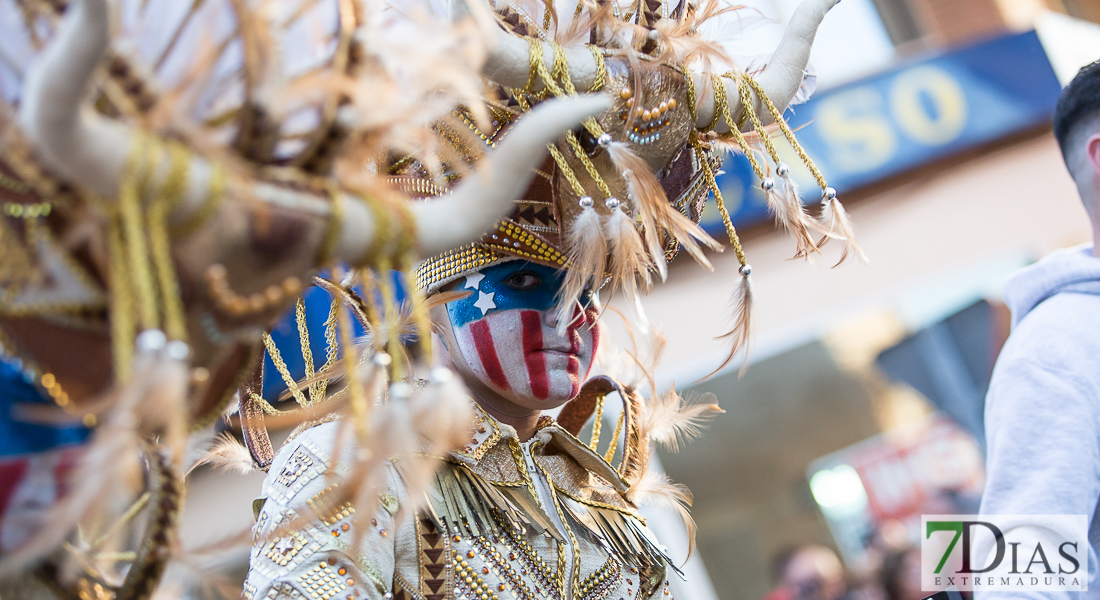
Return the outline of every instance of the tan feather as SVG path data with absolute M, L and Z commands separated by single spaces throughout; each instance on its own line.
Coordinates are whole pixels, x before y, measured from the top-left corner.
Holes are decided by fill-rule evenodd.
M 820 231 L 818 224 L 810 218 L 804 209 L 793 181 L 789 177 L 783 179 L 782 194 L 778 185 L 766 191 L 767 202 L 777 223 L 795 238 L 796 244 L 796 251 L 795 258 L 807 258 L 812 254 L 820 251 L 812 236 L 811 231 Z
M 844 244 L 841 256 L 834 267 L 838 266 L 846 260 L 850 253 L 854 252 L 864 264 L 870 261 L 860 246 L 856 243 L 852 224 L 846 211 L 838 198 L 833 198 L 831 201 L 824 203 L 821 217 L 822 225 L 827 234 L 817 245 L 822 245 L 832 238 L 838 239 Z
M 600 281 L 604 276 L 607 264 L 607 243 L 600 225 L 600 216 L 594 208 L 589 207 L 584 209 L 577 217 L 568 231 L 566 242 L 567 256 L 571 266 L 567 269 L 563 286 L 557 295 L 558 324 L 559 330 L 564 331 L 572 319 L 577 300 L 585 289 L 595 281 Z
M 620 289 L 638 318 L 638 327 L 644 327 L 645 317 L 641 308 L 640 299 L 639 280 L 647 292 L 653 283 L 649 270 L 653 264 L 633 221 L 621 208 L 616 208 L 610 216 L 604 218 L 603 226 L 611 249 L 609 296 Z
M 248 449 L 229 433 L 224 432 L 217 437 L 214 445 L 189 469 L 188 474 L 201 465 L 207 464 L 218 470 L 243 475 L 252 472 L 256 469 Z
M 629 488 L 626 494 L 628 499 L 637 506 L 650 505 L 655 505 L 675 511 L 684 523 L 688 539 L 688 558 L 694 553 L 697 527 L 689 511 L 693 501 L 692 493 L 683 485 L 672 483 L 666 474 L 652 469 L 647 469 L 643 475 Z
M 751 341 L 753 291 L 750 277 L 742 275 L 733 301 L 732 314 L 733 325 L 730 331 L 722 335 L 717 339 L 728 339 L 730 343 L 730 349 L 728 355 L 716 369 L 700 380 L 708 379 L 720 371 L 733 360 L 739 352 L 743 352 L 742 363 L 739 373 L 739 377 L 743 377 L 747 370 L 749 362 L 749 348 Z
M 696 224 L 682 214 L 669 203 L 664 190 L 646 162 L 635 154 L 625 142 L 611 142 L 608 152 L 613 162 L 626 178 L 629 189 L 641 216 L 646 242 L 652 260 L 663 280 L 666 276 L 664 249 L 659 235 L 663 233 L 675 240 L 698 262 L 709 270 L 714 270 L 702 251 L 700 243 L 720 252 L 723 247 L 707 234 Z
M 643 425 L 651 439 L 671 451 L 677 451 L 681 444 L 700 436 L 705 423 L 716 416 L 725 412 L 715 403 L 716 397 L 712 394 L 706 394 L 685 401 L 674 389 L 655 396 L 649 404 Z

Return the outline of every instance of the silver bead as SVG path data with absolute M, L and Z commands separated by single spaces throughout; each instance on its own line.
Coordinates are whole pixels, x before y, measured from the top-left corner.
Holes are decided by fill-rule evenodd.
M 647 36 L 649 40 L 656 41 L 659 39 L 659 32 L 655 29 L 653 29 L 648 32 Z
M 751 265 L 745 264 L 739 268 L 739 272 L 745 277 L 751 276 L 752 269 Z
M 614 197 L 610 197 L 605 200 L 605 206 L 610 210 L 614 211 L 620 207 L 620 200 Z
M 393 594 L 388 592 L 384 594 L 384 599 L 387 600 L 392 600 L 393 596 Z
M 434 367 L 429 374 L 429 381 L 433 384 L 439 385 L 447 382 L 454 378 L 451 370 L 445 367 Z
M 177 361 L 185 361 L 189 359 L 191 354 L 191 349 L 185 342 L 179 341 L 171 341 L 166 345 L 165 350 L 166 355 L 171 359 Z
M 372 361 L 376 366 L 386 368 L 392 363 L 392 359 L 388 353 L 382 352 L 378 352 L 372 357 Z
M 412 388 L 409 384 L 402 382 L 395 382 L 389 386 L 389 395 L 391 399 L 400 400 L 408 399 L 412 392 Z
M 597 142 L 598 145 L 603 148 L 608 148 L 612 142 L 612 137 L 607 133 L 603 133 L 598 137 Z
M 589 196 L 584 196 L 579 199 L 578 204 L 584 209 L 591 208 L 594 204 L 593 199 Z
M 777 166 L 776 173 L 781 177 L 785 177 L 789 175 L 790 171 L 789 167 L 785 163 L 781 163 Z
M 823 193 L 823 197 L 827 200 L 834 200 L 837 196 L 837 192 L 834 188 L 830 187 L 826 187 Z
M 163 349 L 167 342 L 167 338 L 163 332 L 157 329 L 148 329 L 140 333 L 137 337 L 135 341 L 136 348 L 141 352 L 154 352 Z
M 775 187 L 775 180 L 769 177 L 763 180 L 761 184 L 762 189 L 767 192 L 772 191 Z

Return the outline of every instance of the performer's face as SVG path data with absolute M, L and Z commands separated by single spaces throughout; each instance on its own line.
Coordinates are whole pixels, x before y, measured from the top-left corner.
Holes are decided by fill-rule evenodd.
M 572 312 L 573 318 L 561 334 L 557 327 L 555 299 L 564 279 L 563 271 L 529 262 L 516 260 L 486 268 L 458 280 L 447 289 L 454 291 L 472 291 L 469 297 L 446 304 L 446 323 L 439 323 L 441 312 L 435 319 L 454 367 L 479 396 L 493 396 L 529 410 L 550 409 L 561 405 L 575 397 L 590 370 L 600 334 L 595 319 L 599 308 L 594 296 L 585 295 Z

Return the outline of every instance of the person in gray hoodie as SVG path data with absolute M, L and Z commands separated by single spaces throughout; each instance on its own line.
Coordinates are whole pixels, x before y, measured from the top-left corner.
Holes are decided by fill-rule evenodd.
M 984 597 L 1041 598 L 1100 598 L 1100 581 L 1097 577 L 1097 556 L 1100 545 L 1100 520 L 1097 515 L 1100 498 L 1100 249 L 1100 62 L 1084 67 L 1061 94 L 1052 125 L 1068 169 L 1077 186 L 1093 228 L 1093 244 L 1058 251 L 1013 275 L 1005 285 L 1004 298 L 1012 313 L 1012 332 L 996 363 L 986 401 L 987 482 L 981 508 L 982 515 L 1086 515 L 1088 521 L 1087 592 L 990 592 Z

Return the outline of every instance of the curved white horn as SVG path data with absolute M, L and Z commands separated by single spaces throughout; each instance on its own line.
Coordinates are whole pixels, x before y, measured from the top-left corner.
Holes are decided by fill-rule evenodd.
M 549 101 L 542 104 L 522 119 L 493 153 L 489 155 L 477 173 L 469 175 L 453 194 L 434 201 L 412 205 L 418 226 L 419 249 L 426 257 L 473 241 L 490 229 L 511 207 L 512 203 L 527 187 L 539 163 L 546 155 L 546 145 L 586 118 L 610 107 L 610 99 L 602 95 Z
M 487 22 L 494 33 L 493 46 L 490 50 L 482 67 L 482 76 L 506 88 L 521 89 L 527 85 L 530 74 L 530 40 L 503 30 L 495 22 L 485 0 L 451 0 L 451 19 L 455 22 L 467 18 L 480 22 Z M 596 80 L 597 64 L 589 49 L 585 47 L 565 47 L 565 54 L 568 61 L 571 79 L 578 90 L 587 90 Z M 554 54 L 552 46 L 546 42 L 536 41 L 542 49 L 543 63 L 549 69 L 554 63 Z M 541 91 L 544 85 L 540 77 L 535 80 L 531 92 Z
M 497 36 L 495 47 L 490 50 L 482 69 L 482 74 L 488 79 L 507 88 L 522 89 L 527 85 L 530 71 L 530 48 L 528 40 L 501 30 Z M 568 61 L 571 79 L 578 90 L 587 90 L 596 81 L 597 65 L 591 53 L 586 47 L 570 47 L 563 48 Z M 543 56 L 543 63 L 549 69 L 554 63 L 554 55 L 552 47 L 547 43 L 539 41 Z M 544 86 L 541 78 L 536 78 L 531 91 L 536 92 L 542 90 Z
M 82 109 L 88 81 L 108 45 L 109 33 L 109 11 L 106 0 L 79 0 L 71 3 L 54 38 L 26 77 L 21 97 L 20 125 L 45 164 L 60 176 L 90 189 L 102 197 L 111 198 L 116 196 L 130 145 L 130 134 L 126 127 L 106 120 Z
M 756 79 L 771 101 L 781 112 L 785 110 L 801 86 L 809 59 L 811 49 L 817 30 L 828 11 L 841 0 L 805 0 L 798 6 L 791 19 L 780 43 L 764 71 Z M 699 103 L 697 126 L 704 127 L 713 120 L 715 105 L 713 95 Z M 725 79 L 727 95 L 731 112 L 735 120 L 739 117 L 742 109 L 736 84 Z M 755 98 L 755 110 L 766 124 L 772 121 L 770 114 L 763 108 L 760 98 Z M 726 124 L 720 122 L 716 128 L 718 133 L 729 132 Z

